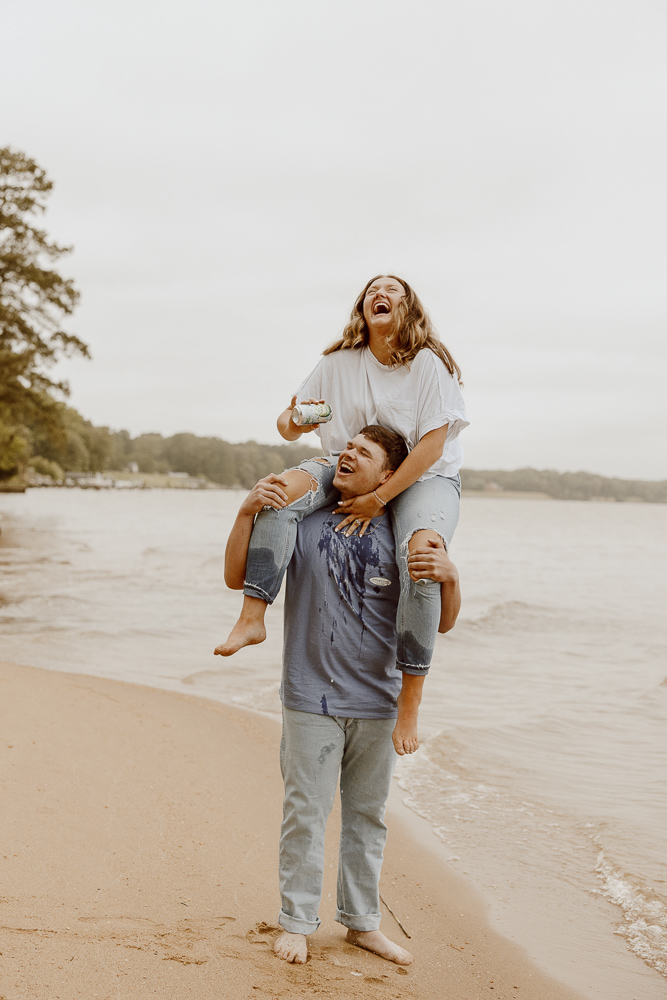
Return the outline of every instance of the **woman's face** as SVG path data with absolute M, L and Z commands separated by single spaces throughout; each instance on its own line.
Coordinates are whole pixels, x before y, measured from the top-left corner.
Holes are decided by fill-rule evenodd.
M 401 282 L 394 278 L 386 276 L 382 276 L 373 281 L 366 291 L 363 303 L 363 314 L 369 331 L 380 333 L 389 333 L 393 328 L 398 303 L 405 297 L 405 290 Z

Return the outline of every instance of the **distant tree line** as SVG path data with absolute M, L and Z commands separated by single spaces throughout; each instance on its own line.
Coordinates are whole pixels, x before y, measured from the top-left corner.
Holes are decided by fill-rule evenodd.
M 320 452 L 312 446 L 302 444 L 264 445 L 251 441 L 235 445 L 217 437 L 201 437 L 186 432 L 167 437 L 154 432 L 133 437 L 125 430 L 116 431 L 93 425 L 72 408 L 62 405 L 60 415 L 62 431 L 58 436 L 43 431 L 38 423 L 28 429 L 33 455 L 27 462 L 38 472 L 60 480 L 67 471 L 83 472 L 124 471 L 136 465 L 140 473 L 182 472 L 204 477 L 221 486 L 251 488 L 257 480 L 271 472 L 278 472 Z
M 111 449 L 107 469 L 123 469 L 135 462 L 140 472 L 182 472 L 194 476 L 202 476 L 219 485 L 249 489 L 261 478 L 272 472 L 277 473 L 315 455 L 321 454 L 320 450 L 304 444 L 268 445 L 250 441 L 234 444 L 216 437 L 200 437 L 186 432 L 167 437 L 157 434 L 144 434 L 132 439 L 126 430 L 110 434 Z
M 600 499 L 622 501 L 667 502 L 667 481 L 636 481 L 605 477 L 585 472 L 561 473 L 551 470 L 539 470 L 526 468 L 510 471 L 497 470 L 491 471 L 463 470 L 462 475 L 463 489 L 489 491 L 500 490 L 543 493 L 556 499 L 575 500 L 585 500 Z
M 304 444 L 268 445 L 252 441 L 234 444 L 217 437 L 201 437 L 187 432 L 165 437 L 155 432 L 132 437 L 126 430 L 114 431 L 106 427 L 96 427 L 71 408 L 61 404 L 60 420 L 63 431 L 57 436 L 40 430 L 39 423 L 30 428 L 33 456 L 28 462 L 39 472 L 59 478 L 68 471 L 124 471 L 136 464 L 139 472 L 148 473 L 181 472 L 204 477 L 221 486 L 251 488 L 257 480 L 271 472 L 278 472 L 320 452 L 313 446 Z M 526 468 L 511 471 L 503 470 L 481 471 L 464 468 L 461 481 L 465 490 L 534 492 L 565 500 L 583 500 L 602 499 L 621 501 L 667 502 L 667 481 L 636 481 L 604 477 L 585 472 L 566 473 Z

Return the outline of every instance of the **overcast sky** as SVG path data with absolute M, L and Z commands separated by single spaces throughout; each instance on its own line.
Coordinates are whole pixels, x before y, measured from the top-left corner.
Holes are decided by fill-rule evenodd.
M 634 478 L 667 478 L 667 58 L 667 11 L 662 0 L 297 0 L 119 0 L 103 5 L 84 0 L 4 1 L 0 141 L 33 155 L 56 183 L 45 225 L 54 237 L 76 248 L 61 268 L 76 279 L 83 300 L 69 326 L 90 345 L 94 360 L 60 364 L 72 387 L 71 402 L 91 421 L 136 433 L 189 431 L 234 440 L 279 441 L 274 420 L 326 345 L 339 335 L 360 288 L 377 272 L 393 272 L 410 280 L 463 370 L 470 425 L 463 438 L 469 468 L 535 467 L 591 471 Z

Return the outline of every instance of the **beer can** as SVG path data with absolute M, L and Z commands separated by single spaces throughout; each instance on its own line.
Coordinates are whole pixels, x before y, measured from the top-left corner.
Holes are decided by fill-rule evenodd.
M 296 405 L 292 411 L 292 421 L 298 426 L 317 424 L 328 422 L 332 417 L 332 409 L 330 405 L 326 403 L 322 403 L 310 404 L 302 403 Z

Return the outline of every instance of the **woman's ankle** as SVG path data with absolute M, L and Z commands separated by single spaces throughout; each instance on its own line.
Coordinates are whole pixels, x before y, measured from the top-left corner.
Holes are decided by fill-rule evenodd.
M 243 623 L 263 623 L 268 605 L 266 601 L 249 595 L 244 595 L 243 603 L 239 618 Z

